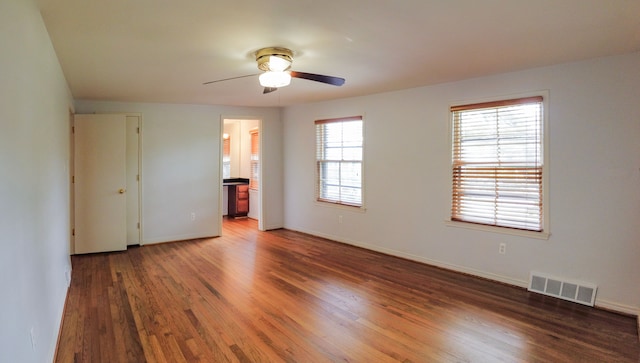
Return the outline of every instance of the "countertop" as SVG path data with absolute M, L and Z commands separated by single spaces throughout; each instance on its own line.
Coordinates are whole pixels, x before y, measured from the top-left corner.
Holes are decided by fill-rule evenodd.
M 226 179 L 223 179 L 223 186 L 236 185 L 245 185 L 249 184 L 249 179 L 247 178 L 230 178 Z

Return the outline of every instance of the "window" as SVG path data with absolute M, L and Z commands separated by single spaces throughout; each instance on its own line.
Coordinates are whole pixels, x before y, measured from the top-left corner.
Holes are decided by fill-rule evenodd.
M 316 135 L 316 162 L 317 166 L 316 187 L 316 196 L 318 201 L 359 207 L 363 206 L 362 196 L 363 124 L 361 116 L 345 118 L 315 121 Z
M 231 170 L 231 166 L 230 161 L 231 163 L 230 146 L 230 135 L 225 133 L 223 136 L 223 159 L 222 157 L 223 163 L 223 179 L 226 178 L 230 178 Z
M 251 189 L 258 189 L 259 183 L 259 134 L 257 129 L 255 129 L 250 131 L 251 138 L 250 139 L 251 143 L 250 150 L 250 185 L 249 185 Z
M 452 162 L 453 176 L 451 220 L 523 230 L 542 232 L 545 227 L 543 223 L 543 96 L 532 97 L 493 102 L 456 106 L 451 108 L 453 132 L 453 153 Z

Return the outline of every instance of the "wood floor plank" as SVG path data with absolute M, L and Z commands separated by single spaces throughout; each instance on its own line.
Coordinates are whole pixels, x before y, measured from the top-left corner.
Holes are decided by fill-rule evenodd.
M 129 248 L 126 252 L 72 256 L 73 272 L 57 355 L 57 362 L 457 362 L 636 362 L 640 360 L 640 346 L 635 318 L 604 311 L 528 292 L 522 289 L 401 259 L 288 230 L 259 232 L 255 221 L 249 219 L 225 220 L 222 237 Z

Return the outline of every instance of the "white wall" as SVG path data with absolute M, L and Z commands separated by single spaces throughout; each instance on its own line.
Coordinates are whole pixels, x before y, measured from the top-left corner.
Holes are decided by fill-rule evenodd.
M 69 109 L 72 105 L 72 99 L 40 14 L 32 0 L 2 0 L 0 4 L 0 246 L 0 287 L 2 294 L 0 301 L 0 362 L 52 362 L 68 284 L 65 274 L 71 270 L 69 255 L 70 225 L 69 191 L 70 139 Z M 32 347 L 31 330 L 35 339 Z
M 220 165 L 221 119 L 249 115 L 253 118 L 262 119 L 266 129 L 273 129 L 273 133 L 266 150 L 266 157 L 272 161 L 269 177 L 265 180 L 267 187 L 275 196 L 269 200 L 270 211 L 263 216 L 266 225 L 276 229 L 282 226 L 282 159 L 280 110 L 275 108 L 257 108 L 191 105 L 105 102 L 77 100 L 76 113 L 111 112 L 140 112 L 142 116 L 142 231 L 143 243 L 155 243 L 219 235 L 220 228 L 221 169 Z M 197 213 L 195 221 L 191 220 L 191 212 Z
M 599 287 L 596 303 L 601 306 L 635 314 L 640 306 L 640 173 L 640 53 L 561 65 L 371 96 L 289 107 L 284 110 L 285 227 L 327 237 L 349 243 L 526 287 L 530 271 L 534 270 L 567 278 L 596 283 Z M 549 113 L 550 239 L 541 240 L 445 226 L 450 210 L 450 146 L 448 109 L 451 103 L 530 92 L 549 89 Z M 314 119 L 364 114 L 365 128 L 365 213 L 314 203 Z M 498 243 L 507 243 L 507 255 L 498 255 Z M 343 224 L 338 223 L 338 215 L 343 215 Z

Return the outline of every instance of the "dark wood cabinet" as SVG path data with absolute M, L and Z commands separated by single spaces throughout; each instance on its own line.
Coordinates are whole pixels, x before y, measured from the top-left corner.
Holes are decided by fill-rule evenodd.
M 249 184 L 239 184 L 235 185 L 228 185 L 228 217 L 234 218 L 239 217 L 247 216 L 249 209 Z

